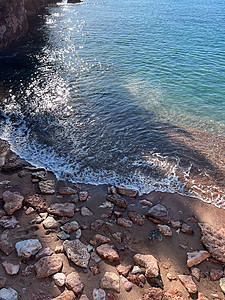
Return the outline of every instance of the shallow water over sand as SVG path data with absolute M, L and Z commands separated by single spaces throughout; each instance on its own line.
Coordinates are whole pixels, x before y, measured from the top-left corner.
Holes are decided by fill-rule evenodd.
M 48 8 L 47 13 L 41 16 L 34 24 L 25 45 L 0 53 L 1 131 L 1 137 L 9 141 L 15 151 L 33 164 L 43 166 L 52 171 L 60 178 L 78 182 L 93 183 L 122 184 L 137 188 L 142 192 L 159 191 L 174 192 L 197 197 L 224 208 L 225 196 L 225 118 L 224 114 L 225 100 L 225 46 L 224 42 L 225 24 L 223 12 L 225 5 L 222 1 L 206 1 L 198 0 L 193 3 L 187 0 L 181 2 L 143 0 L 139 1 L 109 1 L 99 2 L 88 0 L 82 4 L 76 5 L 62 3 Z

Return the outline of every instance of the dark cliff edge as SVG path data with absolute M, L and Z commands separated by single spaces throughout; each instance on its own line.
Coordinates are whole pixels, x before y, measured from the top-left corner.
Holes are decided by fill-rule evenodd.
M 36 14 L 39 10 L 43 8 L 49 4 L 59 2 L 55 0 L 0 0 L 0 49 L 9 46 L 13 42 L 19 39 L 24 36 L 27 31 L 29 27 L 28 17 Z

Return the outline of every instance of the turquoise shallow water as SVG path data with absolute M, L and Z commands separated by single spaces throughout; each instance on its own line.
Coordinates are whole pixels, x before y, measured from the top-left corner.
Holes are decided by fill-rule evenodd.
M 8 140 L 16 152 L 36 165 L 41 165 L 53 171 L 59 178 L 89 183 L 123 184 L 138 188 L 142 193 L 156 190 L 179 193 L 194 196 L 223 207 L 224 201 L 225 99 L 225 2 L 217 0 L 175 1 L 131 0 L 117 1 L 107 0 L 100 2 L 93 0 L 87 0 L 78 5 L 63 3 L 48 7 L 45 13 L 35 20 L 27 38 L 22 45 L 0 53 L 1 134 L 2 138 Z

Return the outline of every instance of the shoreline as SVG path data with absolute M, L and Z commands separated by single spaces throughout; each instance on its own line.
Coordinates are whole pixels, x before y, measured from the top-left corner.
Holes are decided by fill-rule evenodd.
M 58 253 L 63 262 L 62 273 L 67 275 L 77 271 L 84 286 L 84 292 L 90 300 L 94 289 L 101 286 L 101 281 L 106 271 L 119 275 L 116 267 L 119 263 L 123 265 L 135 265 L 133 258 L 135 254 L 139 253 L 147 255 L 152 255 L 156 258 L 160 271 L 159 277 L 148 278 L 141 288 L 131 281 L 133 277 L 128 276 L 132 285 L 131 291 L 127 292 L 120 277 L 120 292 L 104 289 L 106 292 L 111 291 L 118 297 L 113 299 L 141 299 L 144 289 L 150 289 L 154 286 L 162 289 L 166 293 L 170 293 L 177 289 L 182 295 L 183 299 L 192 299 L 194 294 L 189 294 L 177 276 L 183 274 L 190 275 L 193 268 L 187 268 L 187 252 L 207 250 L 200 241 L 201 233 L 198 223 L 206 223 L 213 228 L 224 228 L 225 210 L 191 197 L 159 192 L 153 192 L 132 198 L 125 195 L 120 196 L 129 203 L 126 209 L 117 206 L 101 208 L 100 206 L 107 200 L 109 185 L 92 185 L 79 183 L 75 184 L 63 181 L 58 181 L 52 172 L 46 172 L 38 173 L 42 170 L 34 168 L 14 154 L 7 143 L 0 140 L 0 156 L 1 170 L 0 174 L 1 206 L 1 214 L 5 208 L 2 194 L 6 191 L 17 192 L 24 197 L 24 201 L 34 195 L 39 195 L 45 199 L 48 208 L 54 203 L 74 203 L 76 207 L 73 217 L 58 216 L 51 213 L 46 209 L 44 213 L 50 214 L 60 225 L 74 220 L 79 223 L 81 230 L 81 242 L 86 245 L 90 245 L 90 241 L 95 234 L 101 234 L 109 238 L 119 255 L 119 262 L 111 264 L 104 259 L 97 263 L 90 259 L 88 267 L 84 269 L 77 266 L 69 260 L 65 253 Z M 1 252 L 1 261 L 19 265 L 20 269 L 17 275 L 7 275 L 4 268 L 0 264 L 0 272 L 2 277 L 6 278 L 5 288 L 14 288 L 19 294 L 19 299 L 52 299 L 64 291 L 64 287 L 56 286 L 50 275 L 38 280 L 35 270 L 31 268 L 30 274 L 23 276 L 26 267 L 35 265 L 39 259 L 35 255 L 25 261 L 18 257 L 14 249 L 8 256 Z M 4 232 L 9 231 L 10 240 L 15 246 L 16 242 L 30 238 L 37 238 L 44 248 L 50 248 L 54 254 L 56 247 L 62 246 L 63 242 L 57 235 L 61 232 L 58 226 L 52 229 L 46 229 L 43 225 L 43 220 L 36 222 L 41 214 L 36 207 L 32 209 L 23 202 L 22 207 L 9 216 L 15 216 L 19 226 L 11 229 L 1 227 L 1 236 Z M 224 263 L 211 257 L 195 267 L 200 270 L 201 277 L 199 281 L 192 276 L 199 293 L 203 293 L 208 299 L 223 299 L 224 295 L 220 287 L 220 280 L 210 280 L 210 273 L 213 268 L 224 273 Z M 149 240 L 149 236 L 156 228 L 155 220 L 147 216 L 149 209 L 158 204 L 162 205 L 166 208 L 171 219 L 192 227 L 194 232 L 190 234 L 182 233 L 180 227 L 174 228 L 171 223 L 168 224 L 172 231 L 172 236 L 161 235 L 162 241 L 155 239 Z M 53 193 L 49 194 L 40 190 L 40 182 L 46 182 L 46 180 L 53 180 L 55 184 L 55 189 Z M 145 220 L 141 227 L 129 217 L 129 213 L 134 211 Z M 93 214 L 89 216 L 81 216 L 82 207 L 87 207 Z M 126 219 L 131 227 L 125 227 L 118 224 L 118 218 Z M 71 194 L 62 193 L 63 186 L 77 191 Z M 93 223 L 97 220 L 101 220 L 102 227 L 93 230 Z M 113 238 L 113 233 L 121 232 L 121 243 Z M 88 193 L 88 198 L 80 202 L 80 196 L 84 191 Z M 68 240 L 76 239 L 77 232 L 71 232 Z M 149 201 L 149 206 L 139 203 L 144 200 Z M 172 274 L 173 279 L 169 278 L 168 273 Z M 28 215 L 28 210 L 32 211 Z

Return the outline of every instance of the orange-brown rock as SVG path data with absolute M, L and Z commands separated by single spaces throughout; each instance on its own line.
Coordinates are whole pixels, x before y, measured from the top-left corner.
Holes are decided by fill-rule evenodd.
M 144 225 L 145 221 L 145 220 L 141 215 L 136 212 L 130 212 L 129 211 L 128 216 L 134 224 L 136 224 L 140 226 Z
M 128 204 L 127 200 L 126 200 L 119 195 L 117 194 L 113 194 L 115 195 L 109 195 L 107 196 L 107 200 L 113 203 L 117 206 L 123 208 L 127 208 Z
M 65 290 L 67 291 L 65 291 L 57 297 L 52 299 L 53 300 L 74 300 L 75 298 L 75 294 L 71 291 Z
M 116 250 L 115 250 L 113 245 L 108 244 L 104 244 L 96 248 L 96 251 L 97 253 L 100 257 L 105 259 L 109 261 L 110 262 L 114 262 L 119 261 L 119 256 Z
M 120 264 L 121 265 L 116 266 L 116 269 L 119 274 L 124 276 L 126 277 L 131 270 L 133 266 L 132 265 L 124 266 Z
M 84 286 L 80 279 L 80 277 L 78 273 L 74 271 L 74 272 L 71 273 L 67 275 L 65 283 L 68 289 L 73 290 L 73 291 L 77 296 L 81 295 L 82 292 L 84 288 Z
M 191 266 L 197 265 L 199 264 L 210 256 L 210 255 L 207 251 L 203 250 L 199 251 L 187 252 L 188 259 L 187 260 L 187 266 L 189 267 L 193 267 Z
M 190 294 L 194 294 L 198 292 L 197 287 L 193 280 L 192 281 L 192 276 L 186 275 L 178 275 L 178 279 L 179 278 L 181 282 Z
M 119 194 L 129 196 L 127 197 L 135 198 L 138 194 L 138 190 L 126 188 L 122 186 L 118 186 L 116 189 Z
M 146 215 L 155 219 L 161 221 L 165 223 L 169 223 L 170 221 L 170 219 L 167 208 L 164 206 L 160 204 L 158 204 L 156 205 L 152 207 L 151 207 Z
M 145 290 L 144 291 L 142 298 L 142 300 L 184 300 L 186 299 L 182 297 L 182 293 L 176 290 L 171 292 L 166 292 L 163 290 L 159 288 L 152 287 Z
M 158 277 L 159 275 L 159 270 L 158 263 L 155 257 L 151 255 L 147 255 L 137 254 L 132 258 L 134 259 L 134 263 L 142 266 L 146 269 L 145 276 L 148 277 Z
M 58 272 L 61 268 L 63 263 L 62 259 L 59 255 L 55 254 L 51 256 L 47 256 L 42 258 L 34 265 L 36 273 L 38 278 L 44 278 L 52 275 Z
M 209 274 L 210 278 L 210 280 L 215 281 L 215 280 L 219 280 L 223 275 L 223 270 L 215 269 L 211 269 Z

